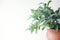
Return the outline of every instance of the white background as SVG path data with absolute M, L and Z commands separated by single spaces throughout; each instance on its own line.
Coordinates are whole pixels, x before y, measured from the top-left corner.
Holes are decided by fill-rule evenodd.
M 41 2 L 47 2 L 47 0 L 0 0 L 0 40 L 46 40 L 46 38 L 45 31 L 40 31 L 36 34 L 34 33 L 32 34 L 28 31 L 25 30 L 28 28 L 31 21 L 32 20 L 27 20 L 30 14 L 31 14 L 31 10 L 30 9 L 38 7 L 38 4 Z M 58 9 L 59 6 L 60 8 L 60 3 L 59 5 L 60 1 L 60 0 L 53 0 L 53 2 L 51 4 L 52 8 L 56 10 Z

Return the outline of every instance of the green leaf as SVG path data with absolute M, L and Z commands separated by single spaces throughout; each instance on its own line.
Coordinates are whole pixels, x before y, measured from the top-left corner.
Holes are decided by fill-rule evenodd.
M 49 0 L 47 6 L 49 6 L 49 4 L 53 1 Z
M 56 27 L 56 31 L 58 31 L 58 24 Z
M 46 28 L 44 27 L 41 29 L 44 30 Z

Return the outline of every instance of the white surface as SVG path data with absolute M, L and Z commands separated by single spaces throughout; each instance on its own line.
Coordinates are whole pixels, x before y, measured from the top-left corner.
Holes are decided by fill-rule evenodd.
M 43 2 L 41 1 L 47 2 L 47 0 L 0 0 L 0 40 L 46 40 L 45 34 L 45 30 L 43 33 L 43 31 L 39 31 L 39 33 L 37 34 L 33 33 L 32 35 L 29 31 L 25 31 L 25 30 L 29 25 L 31 20 L 27 20 L 27 17 L 28 19 L 30 12 L 31 14 L 30 9 L 35 8 L 37 7 L 38 3 Z M 60 1 L 58 0 L 59 1 L 55 0 L 53 2 L 53 4 L 51 4 L 52 8 L 56 10 L 58 6 L 59 7 L 60 6 L 59 3 Z M 56 6 L 56 7 L 55 8 L 55 6 Z

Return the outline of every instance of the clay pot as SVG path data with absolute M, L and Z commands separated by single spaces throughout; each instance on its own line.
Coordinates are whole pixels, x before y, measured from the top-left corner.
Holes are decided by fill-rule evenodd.
M 60 40 L 60 30 L 58 31 L 57 31 L 53 29 L 48 29 L 46 33 L 47 37 L 47 40 Z

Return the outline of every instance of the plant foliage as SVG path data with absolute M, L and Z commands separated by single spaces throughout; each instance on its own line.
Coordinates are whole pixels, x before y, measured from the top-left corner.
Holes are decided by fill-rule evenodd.
M 40 6 L 35 10 L 36 9 L 31 9 L 32 13 L 31 17 L 32 17 L 34 21 L 32 23 L 29 28 L 29 29 L 32 33 L 35 29 L 36 32 L 42 28 L 43 31 L 46 27 L 47 27 L 51 28 L 49 29 L 54 28 L 55 30 L 59 30 L 60 26 L 60 24 L 58 20 L 59 18 L 60 20 L 60 8 L 57 9 L 59 10 L 53 11 L 55 10 L 51 9 L 51 7 L 49 7 L 50 2 L 51 4 L 51 0 L 49 0 L 48 3 L 40 3 L 44 6 Z

